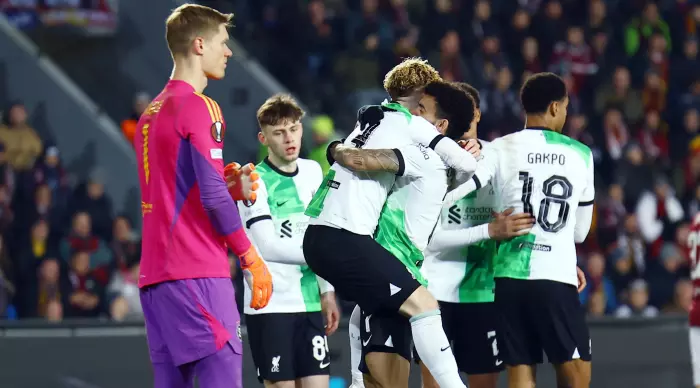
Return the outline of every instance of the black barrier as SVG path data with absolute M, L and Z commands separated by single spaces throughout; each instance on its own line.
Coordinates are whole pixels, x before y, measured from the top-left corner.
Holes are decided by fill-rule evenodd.
M 152 386 L 152 375 L 146 347 L 145 332 L 141 323 L 121 324 L 76 321 L 53 325 L 40 322 L 0 322 L 0 388 L 48 388 L 52 387 L 93 388 L 144 388 Z M 623 320 L 607 319 L 591 321 L 593 360 L 593 382 L 591 386 L 595 388 L 619 388 L 624 387 L 647 388 L 686 388 L 692 386 L 686 317 L 664 317 L 656 319 L 638 319 Z M 331 353 L 331 374 L 336 378 L 331 388 L 349 386 L 349 358 L 347 322 L 343 322 L 337 333 L 329 338 Z M 244 387 L 260 387 L 247 347 L 245 347 L 244 370 Z M 548 366 L 542 366 L 538 372 L 538 388 L 555 388 L 553 370 Z M 409 387 L 420 387 L 419 378 L 414 367 Z M 505 380 L 502 376 L 499 387 L 505 387 Z

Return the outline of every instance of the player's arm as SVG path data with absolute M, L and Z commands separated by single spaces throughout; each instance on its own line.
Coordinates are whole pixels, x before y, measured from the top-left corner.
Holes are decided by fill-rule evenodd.
M 444 204 L 451 204 L 459 200 L 472 192 L 481 188 L 481 187 L 490 183 L 495 175 L 498 167 L 498 153 L 495 145 L 492 145 L 487 152 L 482 153 L 483 158 L 480 161 L 476 170 L 471 178 L 466 182 L 458 186 L 454 189 L 448 192 L 444 200 Z
M 414 143 L 423 144 L 434 150 L 448 166 L 456 170 L 470 173 L 475 171 L 477 167 L 477 162 L 474 156 L 470 152 L 466 151 L 454 141 L 437 132 L 434 126 L 430 125 L 428 122 L 421 118 L 418 122 L 409 126 L 409 135 Z M 418 118 L 413 119 L 418 120 Z
M 489 223 L 471 227 L 461 230 L 439 230 L 433 237 L 430 243 L 433 250 L 450 249 L 458 248 L 489 239 L 498 240 L 502 240 L 527 234 L 531 229 L 534 224 L 535 220 L 530 214 L 524 213 L 513 214 L 513 208 L 509 208 L 505 212 L 497 214 Z
M 398 149 L 361 149 L 336 143 L 332 143 L 329 147 L 329 153 L 331 158 L 344 167 L 354 171 L 373 172 L 389 172 L 399 176 L 418 177 L 422 174 L 420 163 L 425 158 L 419 147 L 415 145 L 404 146 Z
M 302 249 L 302 238 L 284 239 L 280 238 L 274 224 L 268 202 L 268 196 L 264 182 L 261 181 L 257 193 L 256 201 L 239 201 L 238 207 L 242 220 L 249 235 L 255 242 L 260 254 L 266 261 L 287 264 L 291 264 L 302 265 L 306 264 Z
M 180 149 L 180 156 L 189 153 L 200 195 L 201 202 L 215 232 L 223 236 L 227 245 L 239 259 L 245 278 L 251 289 L 252 295 L 250 306 L 255 309 L 262 309 L 268 304 L 272 294 L 272 278 L 267 267 L 248 238 L 242 225 L 240 216 L 224 179 L 223 142 L 221 138 L 213 134 L 212 126 L 224 124 L 220 109 L 214 101 L 202 95 L 192 94 L 181 102 L 183 108 L 179 113 L 179 125 L 177 129 L 184 141 L 181 147 L 188 147 L 187 151 Z
M 205 211 L 215 231 L 224 237 L 228 246 L 240 259 L 243 266 L 250 265 L 247 261 L 252 246 L 242 226 L 240 215 L 234 202 L 229 193 L 227 185 L 223 177 L 224 168 L 223 157 L 223 143 L 215 140 L 211 133 L 211 128 L 214 122 L 220 120 L 213 106 L 214 102 L 210 99 L 194 94 L 183 103 L 184 108 L 181 115 L 183 121 L 182 135 L 186 141 L 192 161 L 196 181 L 199 188 L 201 201 Z
M 589 232 L 593 216 L 593 208 L 595 196 L 594 177 L 594 171 L 592 155 L 589 153 L 589 161 L 586 176 L 586 187 L 583 192 L 576 211 L 576 222 L 574 230 L 574 239 L 576 243 L 580 243 L 585 240 Z

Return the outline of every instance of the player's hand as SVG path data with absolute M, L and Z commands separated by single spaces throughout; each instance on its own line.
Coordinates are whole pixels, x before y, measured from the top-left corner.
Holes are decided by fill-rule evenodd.
M 332 335 L 337 329 L 339 325 L 340 313 L 335 294 L 336 293 L 331 291 L 324 293 L 321 297 L 321 302 L 322 312 L 325 318 L 326 326 L 325 324 L 326 335 Z
M 578 293 L 580 293 L 586 288 L 587 284 L 585 273 L 577 266 L 578 289 Z
M 523 213 L 513 214 L 515 208 L 508 208 L 503 213 L 494 213 L 494 219 L 488 224 L 488 230 L 490 238 L 496 240 L 502 240 L 528 234 L 534 224 L 535 220 L 529 213 Z
M 273 290 L 272 277 L 266 264 L 258 254 L 255 248 L 252 245 L 249 250 L 240 258 L 241 266 L 246 281 L 251 291 L 251 300 L 250 307 L 257 310 L 264 308 L 269 303 Z
M 255 172 L 254 173 L 255 167 L 251 162 L 241 168 L 240 164 L 234 162 L 227 165 L 224 170 L 224 176 L 226 180 L 229 192 L 233 199 L 236 201 L 242 200 L 255 201 L 257 197 L 256 191 L 259 186 L 257 181 L 260 175 Z
M 478 159 L 481 154 L 481 147 L 479 142 L 475 139 L 470 139 L 467 141 L 462 140 L 458 141 L 458 143 L 462 148 L 471 153 L 474 157 Z

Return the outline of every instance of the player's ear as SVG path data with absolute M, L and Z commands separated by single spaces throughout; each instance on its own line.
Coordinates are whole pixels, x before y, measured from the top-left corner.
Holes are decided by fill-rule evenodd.
M 261 144 L 266 145 L 267 145 L 267 142 L 265 137 L 262 131 L 261 131 L 259 132 L 258 133 L 258 139 Z
M 558 101 L 555 101 L 551 102 L 548 109 L 551 116 L 556 117 L 560 108 L 560 104 Z
M 199 55 L 203 55 L 204 49 L 204 38 L 199 36 L 194 38 L 193 43 L 193 48 L 196 54 Z
M 439 132 L 444 135 L 446 132 L 449 125 L 449 121 L 446 119 L 440 119 L 436 121 L 435 125 Z

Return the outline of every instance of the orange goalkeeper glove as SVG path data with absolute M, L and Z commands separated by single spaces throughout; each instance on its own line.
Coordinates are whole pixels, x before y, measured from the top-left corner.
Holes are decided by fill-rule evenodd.
M 257 310 L 264 308 L 269 303 L 273 290 L 272 277 L 265 263 L 258 254 L 255 248 L 251 245 L 248 251 L 240 256 L 241 267 L 243 271 L 244 277 L 251 291 L 251 300 L 250 307 Z
M 224 175 L 231 197 L 236 201 L 243 200 L 247 200 L 251 202 L 255 201 L 257 197 L 256 191 L 259 186 L 257 181 L 259 178 L 259 174 L 255 172 L 254 173 L 255 167 L 252 163 L 242 167 L 237 163 L 233 162 L 224 167 Z

